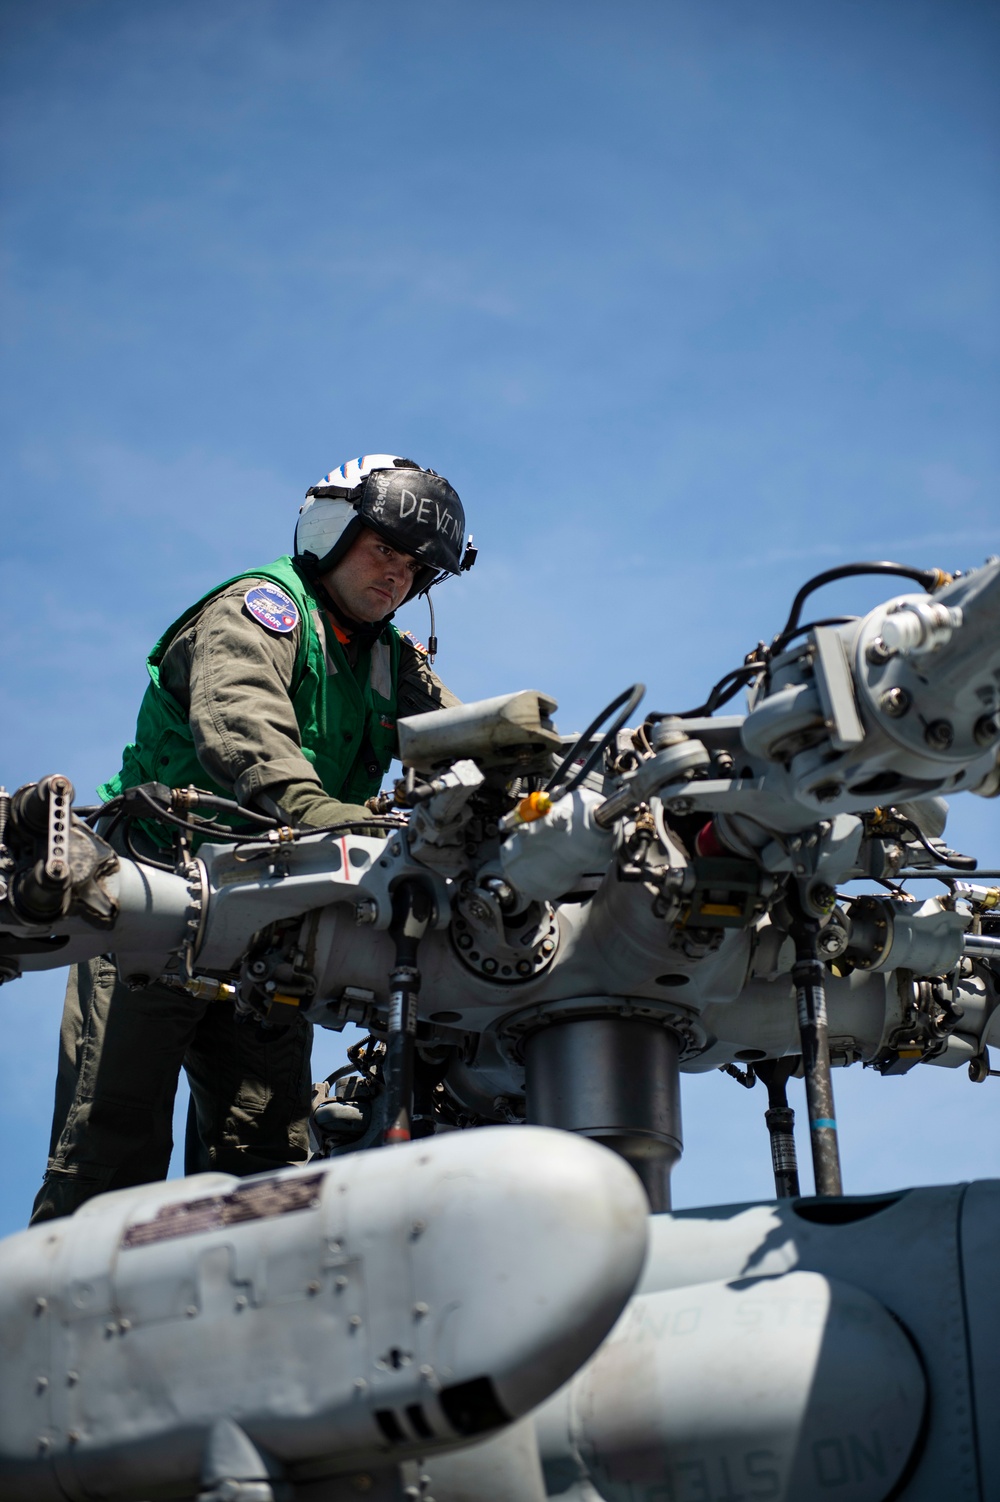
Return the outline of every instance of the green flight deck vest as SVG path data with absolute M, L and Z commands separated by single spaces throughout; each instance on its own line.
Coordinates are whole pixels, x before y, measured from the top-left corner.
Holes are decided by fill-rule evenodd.
M 270 581 L 294 601 L 301 625 L 293 678 L 289 691 L 301 737 L 301 749 L 317 773 L 328 796 L 358 805 L 377 792 L 395 751 L 400 634 L 390 623 L 370 649 L 362 649 L 352 667 L 324 612 L 287 555 L 264 568 L 242 572 L 207 593 L 171 624 L 146 659 L 150 681 L 139 709 L 135 741 L 124 748 L 122 770 L 97 790 L 102 799 L 110 799 L 126 788 L 155 780 L 173 787 L 193 786 L 232 798 L 234 790 L 215 784 L 198 760 L 187 714 L 160 682 L 160 666 L 170 642 L 205 603 L 241 579 Z

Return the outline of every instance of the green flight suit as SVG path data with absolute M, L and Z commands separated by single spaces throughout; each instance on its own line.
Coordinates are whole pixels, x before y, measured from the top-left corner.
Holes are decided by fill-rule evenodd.
M 395 718 L 458 703 L 431 671 L 422 652 L 390 626 L 370 651 L 353 653 L 340 642 L 318 603 L 284 560 L 221 586 L 178 619 L 149 655 L 151 682 L 122 771 L 104 789 L 155 779 L 179 786 L 189 781 L 272 811 L 295 823 L 319 826 L 368 816 L 360 801 L 378 787 L 394 744 Z M 311 1026 L 299 1018 L 280 1030 L 236 1019 L 230 1004 L 199 1001 L 177 990 L 154 985 L 130 992 L 119 982 L 113 963 L 102 958 L 71 970 L 64 1010 L 48 1171 L 34 1205 L 33 1222 L 68 1214 L 95 1194 L 165 1177 L 171 1153 L 173 1102 L 181 1066 L 192 1085 L 184 1167 L 187 1172 L 214 1170 L 245 1175 L 303 1161 L 308 1151 Z M 256 586 L 277 584 L 296 604 L 295 629 L 276 632 L 253 617 L 244 600 Z

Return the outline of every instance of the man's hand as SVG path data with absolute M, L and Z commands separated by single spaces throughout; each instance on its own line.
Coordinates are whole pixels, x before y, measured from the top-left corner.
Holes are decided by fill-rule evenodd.
M 366 806 L 343 802 L 328 796 L 318 782 L 303 781 L 289 784 L 281 788 L 272 788 L 257 797 L 255 804 L 292 827 L 317 828 L 368 821 L 373 816 Z

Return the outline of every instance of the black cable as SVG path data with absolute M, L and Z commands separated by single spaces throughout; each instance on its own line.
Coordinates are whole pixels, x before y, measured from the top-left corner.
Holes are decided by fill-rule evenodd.
M 184 819 L 163 808 L 140 787 L 134 790 L 150 810 L 153 817 L 159 822 L 182 829 L 187 833 L 229 843 L 244 843 L 259 837 L 254 835 L 232 831 L 207 821 L 199 823 Z M 136 819 L 144 816 L 136 814 L 126 814 L 127 818 Z
M 944 582 L 944 577 L 938 569 L 923 570 L 885 561 L 875 562 L 859 562 L 839 566 L 816 575 L 805 583 L 794 598 L 786 624 L 776 639 L 783 639 L 798 626 L 803 604 L 810 594 L 824 585 L 843 578 L 867 575 L 891 575 L 910 579 L 920 584 L 929 593 Z
M 159 822 L 180 828 L 192 835 L 207 836 L 230 843 L 239 843 L 258 837 L 250 833 L 226 829 L 213 821 L 196 822 L 181 818 L 155 800 L 142 786 L 127 790 L 136 795 L 147 807 L 149 815 L 138 813 L 125 807 L 123 795 L 119 795 L 100 806 L 86 817 L 92 828 L 98 820 L 112 816 L 112 822 L 105 835 L 106 839 L 119 823 L 150 817 Z M 277 823 L 268 816 L 259 816 L 243 809 L 237 804 L 232 804 L 233 809 L 254 819 L 266 819 L 270 826 Z
M 745 1071 L 731 1062 L 718 1067 L 721 1071 L 734 1079 L 745 1088 L 749 1089 L 754 1087 L 757 1077 L 753 1064 L 749 1062 Z
M 143 854 L 136 850 L 133 843 L 130 827 L 127 823 L 123 833 L 124 842 L 129 855 L 137 862 L 171 874 L 177 874 L 175 866 L 160 861 L 151 856 Z
M 347 1056 L 356 1070 L 372 1085 L 379 1085 L 379 1071 L 385 1057 L 385 1043 L 370 1032 L 367 1036 L 347 1049 Z
M 767 648 L 761 643 L 759 658 L 727 673 L 713 688 L 704 704 L 682 712 L 668 712 L 650 711 L 644 719 L 648 725 L 665 718 L 697 718 L 711 714 L 734 697 L 741 687 L 753 677 L 767 671 L 770 659 L 780 651 L 788 641 L 818 627 L 848 624 L 860 618 L 854 615 L 824 618 L 800 626 L 799 621 L 803 604 L 810 594 L 823 585 L 843 578 L 866 575 L 890 575 L 908 578 L 919 583 L 929 592 L 946 582 L 948 576 L 937 569 L 923 570 L 888 562 L 859 562 L 839 566 L 815 576 L 802 586 L 795 597 L 786 624 Z
M 666 718 L 697 718 L 712 714 L 715 710 L 731 700 L 743 685 L 752 678 L 766 671 L 766 663 L 762 661 L 748 664 L 743 664 L 727 673 L 714 685 L 705 703 L 695 708 L 680 712 L 670 712 L 650 711 L 645 718 L 645 724 L 651 724 Z
M 977 870 L 978 859 L 950 852 L 946 855 L 930 844 L 915 822 L 907 818 L 897 816 L 895 820 L 902 827 L 910 831 L 917 841 L 932 858 L 941 865 L 960 871 L 973 872 Z
M 234 800 L 196 790 L 199 794 L 194 807 L 204 807 L 215 812 L 233 813 L 245 822 L 263 827 L 272 828 L 280 827 L 281 821 L 273 816 L 260 813 L 245 807 Z
M 368 819 L 357 819 L 327 826 L 312 826 L 300 825 L 294 829 L 295 838 L 321 833 L 335 833 L 347 830 L 364 832 L 373 828 L 395 831 L 405 828 L 405 824 L 394 819 L 376 816 Z M 242 836 L 244 843 L 253 841 L 254 836 Z
M 572 748 L 546 783 L 544 791 L 553 795 L 553 801 L 574 791 L 584 780 L 637 706 L 645 693 L 645 684 L 637 683 L 624 691 L 609 704 L 577 739 Z M 603 722 L 623 705 L 623 709 L 587 757 L 582 766 L 564 787 L 560 787 L 558 782 Z
M 372 818 L 367 820 L 357 820 L 323 827 L 299 826 L 292 831 L 294 842 L 308 835 L 334 833 L 345 831 L 365 833 L 373 828 L 389 831 L 397 831 L 406 826 L 387 819 Z M 275 853 L 281 849 L 281 843 L 276 844 L 272 842 L 262 843 L 258 835 L 244 835 L 239 838 L 237 845 L 243 847 L 254 844 L 257 848 L 248 854 L 243 854 L 238 848 L 235 859 L 241 863 L 249 863 L 254 860 L 274 858 Z
M 792 631 L 783 633 L 773 639 L 768 650 L 771 656 L 777 655 L 784 647 L 788 641 L 819 627 L 834 626 L 856 622 L 860 617 L 853 615 L 839 616 L 815 620 L 803 625 L 796 626 Z
M 334 1084 L 341 1079 L 358 1072 L 357 1067 L 352 1063 L 348 1063 L 332 1072 L 332 1073 L 325 1077 L 325 1082 L 328 1087 Z M 326 1104 L 325 1100 L 320 1104 Z
M 112 816 L 108 825 L 101 838 L 110 843 L 113 835 L 125 818 L 123 813 L 120 809 Z M 94 823 L 91 827 L 96 830 L 96 819 Z
M 100 819 L 110 817 L 114 820 L 111 827 L 116 827 L 123 816 L 122 805 L 123 799 L 118 795 L 105 803 L 94 807 L 93 811 L 82 816 L 93 829 Z

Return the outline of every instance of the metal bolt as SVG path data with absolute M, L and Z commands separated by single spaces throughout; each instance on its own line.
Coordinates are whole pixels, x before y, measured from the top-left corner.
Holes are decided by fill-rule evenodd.
M 491 975 L 495 973 L 498 967 L 496 959 L 488 958 L 484 959 L 482 968 L 486 974 Z
M 973 733 L 976 744 L 984 746 L 989 744 L 1000 736 L 1000 722 L 992 715 L 985 715 L 975 722 Z
M 953 727 L 949 721 L 942 719 L 933 721 L 926 726 L 924 734 L 925 741 L 932 749 L 946 750 L 952 745 L 954 737 Z
M 248 1302 L 246 1295 L 239 1295 L 235 1301 L 235 1307 L 237 1311 L 240 1311 L 246 1307 Z
M 866 659 L 870 665 L 882 665 L 894 654 L 880 635 L 871 641 L 866 650 Z
M 554 951 L 555 945 L 554 941 L 551 939 L 547 939 L 542 942 L 541 947 L 543 954 L 548 955 Z
M 68 1386 L 75 1386 L 79 1380 L 79 1374 L 75 1371 L 67 1371 L 66 1381 Z
M 342 1290 L 348 1286 L 348 1278 L 343 1275 L 339 1275 L 335 1280 L 335 1287 L 338 1291 Z
M 829 911 L 836 902 L 836 893 L 834 889 L 825 883 L 818 883 L 813 887 L 810 895 L 814 904 L 824 911 Z
M 38 1376 L 36 1383 L 36 1391 L 40 1393 L 44 1392 L 49 1387 L 49 1379 L 45 1376 Z
M 413 1313 L 415 1317 L 420 1318 L 426 1315 L 429 1311 L 429 1307 L 424 1301 L 419 1301 L 413 1305 Z
M 315 1280 L 311 1280 L 306 1286 L 307 1293 L 311 1295 L 317 1294 L 320 1290 L 321 1284 Z
M 907 713 L 911 704 L 911 698 L 907 691 L 897 685 L 883 693 L 879 700 L 879 706 L 885 714 L 898 719 Z
M 653 732 L 653 748 L 658 751 L 683 743 L 689 739 L 681 721 L 678 716 L 666 716 L 658 721 Z
M 362 1323 L 361 1315 L 353 1314 L 349 1319 L 349 1326 L 355 1329 L 360 1327 Z

